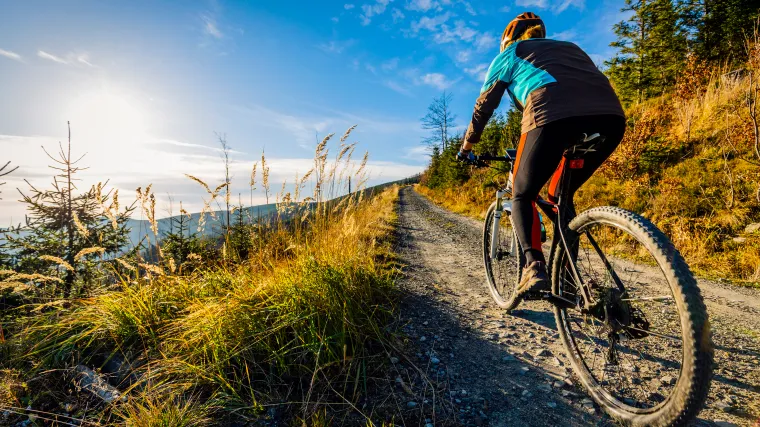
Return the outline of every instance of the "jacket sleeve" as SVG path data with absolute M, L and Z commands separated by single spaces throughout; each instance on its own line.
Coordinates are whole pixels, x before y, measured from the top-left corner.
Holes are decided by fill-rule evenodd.
M 481 93 L 476 102 L 471 121 L 465 134 L 464 141 L 473 144 L 479 142 L 483 131 L 487 123 L 500 103 L 508 84 L 501 80 L 496 80 L 496 82 L 487 89 Z

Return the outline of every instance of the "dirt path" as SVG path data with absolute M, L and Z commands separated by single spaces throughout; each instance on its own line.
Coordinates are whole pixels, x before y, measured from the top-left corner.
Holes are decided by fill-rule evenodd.
M 409 409 L 418 409 L 421 425 L 446 424 L 503 426 L 520 425 L 558 425 L 569 426 L 614 424 L 587 397 L 583 390 L 574 385 L 569 364 L 555 332 L 554 318 L 548 305 L 535 302 L 524 303 L 511 315 L 507 315 L 494 304 L 487 293 L 480 252 L 481 223 L 452 213 L 436 206 L 409 187 L 401 191 L 399 211 L 399 253 L 406 270 L 400 284 L 405 294 L 401 309 L 402 328 L 410 338 L 412 351 L 411 363 L 425 370 L 438 386 L 424 392 L 420 404 L 409 401 Z M 760 411 L 760 293 L 749 289 L 738 289 L 715 283 L 700 281 L 713 325 L 717 367 L 708 405 L 701 413 L 698 425 L 753 425 Z M 411 381 L 400 376 L 395 380 L 401 388 Z M 439 407 L 430 412 L 422 409 L 438 401 Z

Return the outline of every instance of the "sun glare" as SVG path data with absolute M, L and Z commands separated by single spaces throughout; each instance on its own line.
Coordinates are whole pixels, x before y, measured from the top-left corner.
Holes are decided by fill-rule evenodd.
M 127 139 L 137 143 L 134 139 L 145 135 L 147 126 L 144 110 L 139 104 L 139 100 L 125 93 L 104 89 L 85 94 L 74 100 L 69 109 L 68 114 L 79 133 L 115 142 Z

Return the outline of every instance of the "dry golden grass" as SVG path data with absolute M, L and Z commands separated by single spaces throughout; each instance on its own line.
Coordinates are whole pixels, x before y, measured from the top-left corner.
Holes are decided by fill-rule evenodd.
M 350 176 L 356 189 L 366 182 L 367 154 L 357 165 L 350 161 L 355 144 L 344 145 L 354 126 L 342 136 L 336 161 L 327 161 L 329 135 L 317 147 L 314 167 L 297 178 L 294 194 L 280 190 L 276 216 L 250 225 L 248 238 L 253 249 L 246 258 L 205 259 L 193 252 L 186 258 L 200 268 L 184 269 L 165 259 L 159 246 L 157 265 L 137 257 L 115 259 L 110 265 L 122 272 L 118 283 L 91 296 L 59 304 L 58 300 L 30 307 L 29 314 L 18 322 L 10 339 L 0 343 L 0 367 L 10 369 L 0 379 L 0 410 L 13 400 L 28 399 L 37 392 L 15 388 L 16 381 L 32 379 L 46 385 L 49 399 L 64 398 L 68 386 L 65 373 L 77 364 L 91 365 L 115 354 L 140 364 L 131 374 L 139 380 L 130 388 L 121 387 L 127 401 L 101 409 L 96 426 L 116 421 L 129 426 L 193 426 L 209 424 L 230 412 L 256 419 L 268 399 L 276 399 L 280 383 L 286 389 L 307 384 L 306 394 L 325 388 L 325 383 L 340 379 L 348 384 L 363 384 L 361 366 L 378 351 L 374 346 L 386 339 L 386 324 L 393 306 L 394 269 L 391 238 L 396 218 L 397 186 L 367 198 L 363 190 L 341 197 Z M 138 204 L 157 238 L 156 200 L 151 186 L 138 190 Z M 6 283 L 53 280 L 42 275 L 22 275 L 12 272 L 0 272 Z M 212 216 L 211 206 L 222 188 L 215 189 L 195 176 L 187 176 L 208 191 L 204 210 Z M 269 196 L 269 167 L 263 155 L 260 166 L 265 196 Z M 308 420 L 319 409 L 316 397 L 301 415 Z M 258 165 L 254 166 L 248 184 L 254 190 Z M 83 250 L 78 257 L 100 252 L 98 247 Z M 304 195 L 307 184 L 312 183 L 315 192 Z M 361 391 L 352 389 L 353 399 L 360 399 Z

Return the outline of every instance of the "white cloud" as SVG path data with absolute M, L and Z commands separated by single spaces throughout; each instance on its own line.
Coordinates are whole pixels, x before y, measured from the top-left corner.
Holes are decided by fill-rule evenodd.
M 490 33 L 479 33 L 474 42 L 475 47 L 479 51 L 484 51 L 498 48 L 498 39 Z
M 397 82 L 390 80 L 383 81 L 383 85 L 396 92 L 405 96 L 410 97 L 414 97 L 411 91 Z
M 70 63 L 66 60 L 62 58 L 52 54 L 40 50 L 37 52 L 37 56 L 43 59 L 45 59 L 53 61 L 59 63 L 68 65 L 66 64 Z
M 458 63 L 465 63 L 469 61 L 472 55 L 472 54 L 471 50 L 467 49 L 468 50 L 462 50 L 457 53 L 455 58 Z
M 437 31 L 439 27 L 447 21 L 451 16 L 450 12 L 446 12 L 446 13 L 432 17 L 424 16 L 417 21 L 412 22 L 411 27 L 413 32 L 417 33 L 421 30 L 427 30 L 433 32 Z
M 482 63 L 470 68 L 466 68 L 463 70 L 477 80 L 481 82 L 485 80 L 486 73 L 490 65 L 486 63 Z
M 461 20 L 459 20 L 454 23 L 454 27 L 452 28 L 446 25 L 441 25 L 440 31 L 435 34 L 433 38 L 435 42 L 442 44 L 460 40 L 466 42 L 471 42 L 479 32 L 467 26 L 465 22 Z
M 466 1 L 462 1 L 463 6 L 464 4 L 465 11 L 469 14 L 476 17 L 477 13 L 476 11 L 470 3 Z
M 570 29 L 561 32 L 552 34 L 548 36 L 546 37 L 550 39 L 551 39 L 567 41 L 571 41 L 575 39 L 577 35 L 577 33 L 574 29 Z
M 20 55 L 14 52 L 1 49 L 0 50 L 0 56 L 19 61 L 23 61 Z
M 361 6 L 363 13 L 360 17 L 362 25 L 370 25 L 372 16 L 380 15 L 384 13 L 389 3 L 394 0 L 375 0 L 375 4 L 365 4 Z
M 391 13 L 393 20 L 394 24 L 395 23 L 399 22 L 405 18 L 405 17 L 404 13 L 400 10 L 396 8 L 393 8 Z
M 406 5 L 406 9 L 413 11 L 426 12 L 432 9 L 439 9 L 438 3 L 432 0 L 410 0 Z
M 323 43 L 317 46 L 320 49 L 328 53 L 335 54 L 340 54 L 344 52 L 348 48 L 354 45 L 356 41 L 352 39 L 342 41 L 331 41 L 327 43 Z
M 499 9 L 499 11 L 503 13 L 509 12 L 512 9 L 508 6 L 504 6 Z
M 578 9 L 583 10 L 585 6 L 585 0 L 564 0 L 554 9 L 555 13 L 560 13 L 572 6 Z
M 205 34 L 217 39 L 222 39 L 225 35 L 219 30 L 217 22 L 216 17 L 209 13 L 204 13 L 200 15 L 203 22 L 203 31 Z
M 332 17 L 331 20 L 332 22 L 337 23 L 339 22 L 339 18 L 337 17 Z
M 430 147 L 425 145 L 419 145 L 417 146 L 413 146 L 406 149 L 405 154 L 401 157 L 409 160 L 426 161 L 430 154 Z
M 515 6 L 526 7 L 536 7 L 542 9 L 547 9 L 549 4 L 548 0 L 516 0 L 515 4 L 517 5 Z
M 37 51 L 37 56 L 40 58 L 52 61 L 58 63 L 66 65 L 83 65 L 89 67 L 96 67 L 90 60 L 89 54 L 85 53 L 75 53 L 71 52 L 67 53 L 65 57 L 58 56 L 41 50 Z
M 438 73 L 428 73 L 419 78 L 419 83 L 434 87 L 440 90 L 444 90 L 450 87 L 458 81 L 458 79 L 453 81 L 448 79 L 444 74 Z
M 581 10 L 585 8 L 585 0 L 563 0 L 556 2 L 550 2 L 547 0 L 516 0 L 516 6 L 525 7 L 535 7 L 541 9 L 551 9 L 555 13 L 561 13 L 571 7 L 571 6 Z
M 345 4 L 344 7 L 345 10 L 350 10 L 354 8 L 356 6 L 353 4 Z
M 76 58 L 79 63 L 86 65 L 90 67 L 94 67 L 94 65 L 90 62 L 89 61 L 89 55 L 87 54 L 78 54 Z
M 398 67 L 399 61 L 400 61 L 398 57 L 397 57 L 384 61 L 381 65 L 381 69 L 386 72 L 394 70 Z
M 418 34 L 423 30 L 429 31 L 432 35 L 433 41 L 438 44 L 459 43 L 464 43 L 472 45 L 479 51 L 490 49 L 496 46 L 497 39 L 492 34 L 478 31 L 470 26 L 463 20 L 456 20 L 453 25 L 446 24 L 452 15 L 448 12 L 443 14 L 432 17 L 424 16 L 417 21 L 412 22 L 411 27 L 412 34 Z

